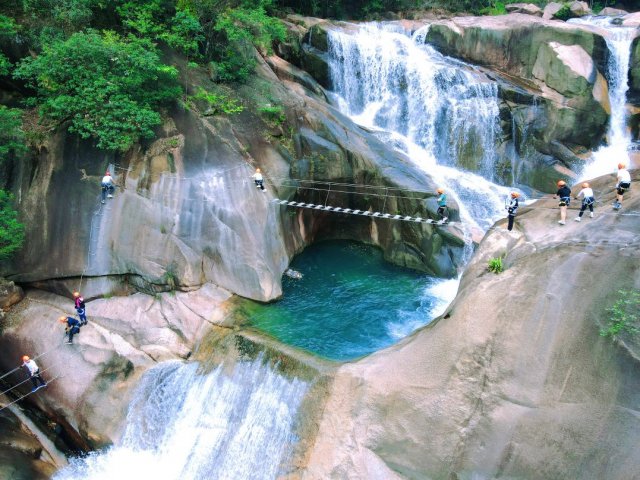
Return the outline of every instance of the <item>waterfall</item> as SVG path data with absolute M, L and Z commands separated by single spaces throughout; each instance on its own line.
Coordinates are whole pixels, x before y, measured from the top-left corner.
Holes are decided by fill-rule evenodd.
M 398 25 L 370 23 L 356 29 L 332 30 L 328 34 L 331 78 L 334 98 L 340 109 L 358 123 L 370 128 L 384 130 L 380 137 L 409 155 L 414 162 L 432 176 L 436 182 L 446 188 L 459 203 L 464 221 L 486 229 L 498 218 L 504 216 L 503 199 L 508 190 L 491 183 L 497 159 L 496 145 L 499 139 L 499 113 L 497 85 L 466 64 L 443 56 L 424 42 L 427 26 L 409 37 Z
M 55 474 L 54 480 L 138 480 L 149 477 L 155 480 L 272 479 L 287 473 L 287 465 L 296 436 L 294 430 L 298 410 L 309 384 L 298 380 L 289 380 L 275 371 L 260 358 L 252 362 L 238 362 L 230 374 L 221 366 L 209 373 L 201 373 L 197 363 L 166 362 L 145 373 L 135 393 L 128 412 L 125 431 L 120 444 L 107 450 L 72 460 L 70 466 Z
M 626 95 L 629 88 L 628 81 L 632 42 L 637 35 L 636 29 L 627 27 L 616 26 L 611 23 L 612 19 L 608 17 L 587 17 L 587 18 L 570 20 L 574 23 L 596 27 L 607 30 L 604 36 L 609 52 L 609 59 L 607 67 L 607 76 L 609 87 L 609 99 L 611 111 L 607 135 L 609 144 L 598 149 L 593 155 L 594 159 L 583 170 L 580 176 L 584 179 L 589 179 L 616 171 L 616 164 L 621 161 L 628 162 L 628 151 L 631 141 L 631 137 L 627 127 Z

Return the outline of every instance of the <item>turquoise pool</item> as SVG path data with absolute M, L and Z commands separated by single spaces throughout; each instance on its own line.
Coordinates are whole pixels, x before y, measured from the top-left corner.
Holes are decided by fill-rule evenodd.
M 340 361 L 354 359 L 391 345 L 432 320 L 444 310 L 457 291 L 457 280 L 436 279 L 421 273 L 384 262 L 381 250 L 360 243 L 341 241 L 331 241 L 313 245 L 293 260 L 291 267 L 304 275 L 300 280 L 283 277 L 283 299 L 271 304 L 253 304 L 247 311 L 249 324 L 276 337 L 281 341 L 307 350 L 327 358 Z

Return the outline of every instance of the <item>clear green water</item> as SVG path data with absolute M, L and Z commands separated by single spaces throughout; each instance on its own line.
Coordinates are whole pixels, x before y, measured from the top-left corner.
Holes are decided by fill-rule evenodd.
M 428 323 L 443 311 L 455 294 L 458 280 L 440 280 L 408 269 L 395 266 L 384 261 L 381 252 L 376 248 L 353 242 L 331 241 L 311 246 L 293 260 L 291 267 L 304 275 L 300 280 L 283 277 L 283 299 L 269 305 L 253 304 L 247 311 L 249 324 L 272 335 L 281 341 L 307 350 L 332 360 L 347 360 L 357 358 L 388 346 Z

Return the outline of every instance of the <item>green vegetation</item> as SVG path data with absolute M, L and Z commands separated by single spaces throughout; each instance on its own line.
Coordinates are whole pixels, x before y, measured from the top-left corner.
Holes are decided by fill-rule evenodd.
M 491 258 L 488 263 L 488 270 L 493 273 L 498 274 L 504 271 L 503 261 L 502 257 L 498 257 L 496 258 Z
M 267 104 L 259 108 L 259 112 L 270 122 L 279 125 L 283 124 L 287 120 L 282 106 L 278 105 Z
M 568 3 L 564 3 L 562 7 L 560 9 L 554 16 L 555 20 L 556 19 L 565 21 L 571 18 L 572 18 L 573 15 L 571 11 L 570 6 Z
M 240 104 L 238 100 L 230 98 L 227 95 L 210 92 L 200 88 L 196 94 L 189 99 L 204 101 L 208 108 L 205 110 L 204 115 L 216 115 L 222 113 L 227 115 L 240 113 L 244 110 L 244 106 Z
M 17 220 L 17 213 L 13 206 L 13 196 L 4 190 L 0 190 L 0 261 L 7 260 L 15 252 L 21 248 L 25 238 L 24 225 Z
M 22 128 L 22 110 L 9 108 L 0 104 L 0 163 L 14 156 L 18 156 L 23 153 L 26 149 L 24 137 L 24 132 Z
M 625 333 L 635 336 L 640 332 L 640 290 L 618 290 L 618 299 L 611 308 L 607 309 L 608 317 L 605 327 L 600 329 L 600 335 L 605 337 L 614 338 Z

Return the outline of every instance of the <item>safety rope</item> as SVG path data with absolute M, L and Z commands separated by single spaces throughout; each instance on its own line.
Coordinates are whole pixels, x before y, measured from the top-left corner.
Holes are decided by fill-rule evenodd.
M 59 348 L 62 345 L 59 345 L 55 347 L 41 354 L 40 354 L 33 358 L 34 361 L 42 357 Z M 0 380 L 1 380 L 22 368 L 22 366 L 17 367 L 1 376 L 0 375 Z M 42 303 L 46 303 L 44 302 L 39 302 Z M 34 299 L 29 299 L 32 300 Z
M 40 390 L 40 388 L 36 388 L 38 389 L 33 390 L 28 393 L 23 395 L 17 399 L 4 406 L 0 408 L 0 412 L 1 412 L 6 409 L 27 397 Z M 47 382 L 47 386 L 57 379 L 64 376 L 63 374 L 59 374 L 51 379 Z
M 6 390 L 0 393 L 0 396 L 6 394 L 21 385 L 31 380 L 32 376 L 30 376 L 24 380 L 23 381 L 18 383 Z M 38 373 L 40 374 L 44 373 L 49 370 L 53 368 L 53 366 L 50 366 L 42 370 Z M 17 368 L 23 368 L 21 367 L 23 366 L 19 367 Z

